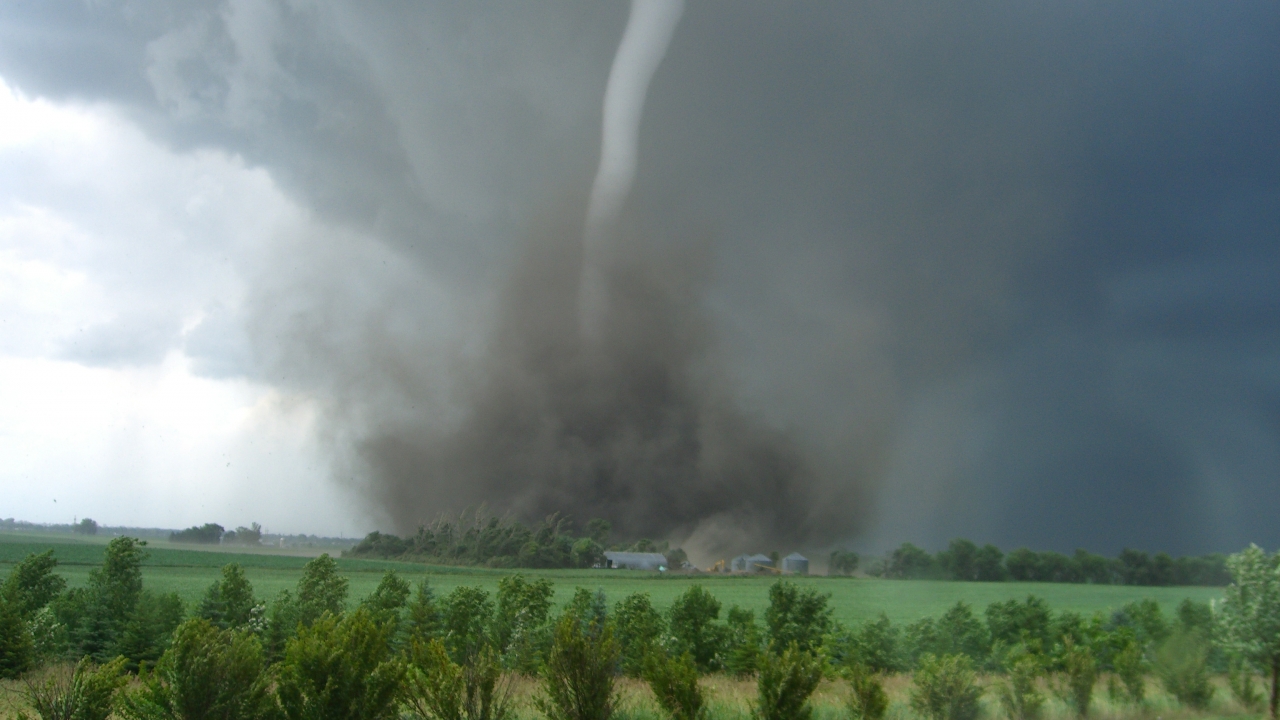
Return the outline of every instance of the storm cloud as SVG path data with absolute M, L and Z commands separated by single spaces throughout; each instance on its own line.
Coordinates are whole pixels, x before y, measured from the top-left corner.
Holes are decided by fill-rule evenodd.
M 956 9 L 921 3 L 690 2 L 650 87 L 641 124 L 636 179 L 618 222 L 626 242 L 611 271 L 609 339 L 596 351 L 578 346 L 574 303 L 583 216 L 598 155 L 603 88 L 628 16 L 626 4 L 351 3 L 317 0 L 273 3 L 11 3 L 0 11 L 0 76 L 29 95 L 110 104 L 175 151 L 219 148 L 266 170 L 323 228 L 242 259 L 249 300 L 235 316 L 216 312 L 187 351 L 222 376 L 236 372 L 312 397 L 322 410 L 335 481 L 355 486 L 384 527 L 399 530 L 478 502 L 531 519 L 553 511 L 610 517 L 627 535 L 670 534 L 714 549 L 742 541 L 883 547 L 906 540 L 933 546 L 959 534 L 1001 545 L 1114 552 L 1124 545 L 1180 553 L 1280 544 L 1270 513 L 1280 499 L 1280 56 L 1280 10 L 1275 3 L 992 3 Z M 87 363 L 144 362 L 175 337 L 172 320 L 154 312 L 66 352 Z

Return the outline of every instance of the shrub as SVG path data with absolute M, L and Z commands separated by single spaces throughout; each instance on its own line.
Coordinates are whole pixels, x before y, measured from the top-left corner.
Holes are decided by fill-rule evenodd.
M 326 553 L 306 563 L 296 588 L 297 618 L 303 625 L 310 625 L 326 612 L 338 616 L 344 613 L 349 583 L 346 578 L 338 575 L 336 561 Z
M 17 678 L 33 666 L 36 654 L 34 642 L 29 628 L 17 606 L 0 601 L 0 678 Z
M 328 612 L 288 642 L 283 660 L 278 669 L 277 695 L 284 717 L 290 720 L 345 720 L 351 718 L 370 720 L 395 718 L 406 670 L 402 662 L 393 656 L 389 644 L 390 627 L 376 623 L 366 609 L 358 609 L 341 620 Z
M 648 593 L 633 593 L 614 606 L 614 623 L 615 637 L 619 646 L 621 669 L 624 674 L 634 677 L 640 676 L 644 670 L 645 660 L 649 652 L 659 643 L 665 627 L 662 616 L 653 606 Z
M 687 652 L 675 658 L 659 650 L 651 650 L 645 661 L 643 677 L 650 687 L 658 703 L 673 720 L 698 720 L 703 714 L 704 697 L 698 683 L 698 674 L 691 655 Z
M 185 622 L 174 632 L 171 645 L 151 672 L 144 676 L 142 688 L 125 696 L 121 709 L 123 716 L 132 720 L 247 720 L 269 716 L 272 709 L 262 649 L 256 637 L 246 631 L 220 629 L 206 619 L 200 618 Z
M 114 647 L 115 651 L 127 659 L 127 669 L 134 672 L 145 664 L 154 664 L 161 656 L 167 647 L 174 629 L 181 623 L 184 612 L 183 603 L 175 593 L 158 595 L 144 590 Z
M 1129 641 L 1120 652 L 1116 653 L 1112 659 L 1112 663 L 1115 673 L 1123 688 L 1125 699 L 1135 705 L 1141 705 L 1145 699 L 1145 663 L 1141 649 L 1136 641 Z
M 854 664 L 847 669 L 845 673 L 850 685 L 850 692 L 846 698 L 845 703 L 852 720 L 882 720 L 887 710 L 889 701 L 880 676 L 862 664 Z
M 536 699 L 536 706 L 551 720 L 610 720 L 617 706 L 618 696 L 614 688 L 614 671 L 618 658 L 618 647 L 608 624 L 600 625 L 595 622 L 584 623 L 574 613 L 565 613 L 556 624 L 552 644 L 543 673 L 544 696 Z
M 1253 669 L 1241 658 L 1237 657 L 1230 660 L 1228 672 L 1228 685 L 1234 699 L 1248 711 L 1255 711 L 1261 707 L 1264 699 L 1254 682 L 1254 676 Z
M 79 662 L 72 671 L 54 670 L 41 682 L 29 682 L 24 693 L 27 702 L 41 720 L 107 720 L 114 708 L 116 695 L 128 680 L 123 674 L 125 658 L 118 658 L 109 663 L 96 667 L 87 656 Z M 18 718 L 25 720 L 25 714 L 19 713 Z
M 727 615 L 728 645 L 725 660 L 725 668 L 731 673 L 740 677 L 751 675 L 757 671 L 762 653 L 762 638 L 761 633 L 755 622 L 754 612 L 733 605 Z
M 719 669 L 722 665 L 726 634 L 724 627 L 716 623 L 722 604 L 701 585 L 693 585 L 674 600 L 669 612 L 669 631 L 672 641 L 670 650 L 681 653 L 690 652 L 699 671 L 705 673 Z
M 894 626 L 886 614 L 882 613 L 877 619 L 866 623 L 853 635 L 852 650 L 853 660 L 876 672 L 885 673 L 898 672 L 905 669 L 904 665 L 901 635 L 900 630 Z
M 768 652 L 762 657 L 757 682 L 757 698 L 753 713 L 757 720 L 810 720 L 814 708 L 807 702 L 821 680 L 823 672 L 823 664 L 817 656 L 799 649 L 797 645 L 793 644 L 780 653 Z
M 554 591 L 551 582 L 543 578 L 529 582 L 521 575 L 517 574 L 499 579 L 494 633 L 498 651 L 505 656 L 508 666 L 528 674 L 534 674 L 542 662 L 550 639 L 547 627 Z
M 490 642 L 489 633 L 495 606 L 488 592 L 478 587 L 458 586 L 445 598 L 443 614 L 442 639 L 454 662 L 465 665 L 485 645 Z
M 1207 668 L 1208 643 L 1199 632 L 1178 631 L 1160 645 L 1155 654 L 1155 670 L 1164 688 L 1180 702 L 1194 709 L 1206 709 L 1216 690 L 1210 683 Z
M 1037 686 L 1037 681 L 1043 672 L 1042 664 L 1038 657 L 1021 648 L 1010 653 L 1007 660 L 1007 677 L 996 686 L 997 697 L 1002 708 L 1011 720 L 1037 720 L 1041 715 L 1045 699 Z
M 247 627 L 253 619 L 256 603 L 254 599 L 252 587 L 239 564 L 233 563 L 224 566 L 221 571 L 222 577 L 210 586 L 197 611 L 197 617 L 205 618 L 221 629 L 233 629 Z
M 438 639 L 425 642 L 415 641 L 410 652 L 411 663 L 405 699 L 418 717 L 439 720 L 503 720 L 511 715 L 511 687 L 508 679 L 504 677 L 496 654 L 491 646 L 486 646 L 477 653 L 467 665 L 458 665 L 451 660 L 445 647 Z
M 770 644 L 778 651 L 795 643 L 802 651 L 815 651 L 821 647 L 823 637 L 832 629 L 832 610 L 829 606 L 830 595 L 819 593 L 815 588 L 809 587 L 802 590 L 792 582 L 781 580 L 772 584 L 769 591 L 770 602 L 764 617 L 769 634 Z
M 971 660 L 962 655 L 935 656 L 927 653 L 921 658 L 914 677 L 914 685 L 910 694 L 910 704 L 913 709 L 932 720 L 975 720 L 979 712 L 979 700 L 984 690 L 977 683 Z
M 1082 718 L 1087 717 L 1092 698 L 1092 691 L 1097 678 L 1097 663 L 1088 648 L 1076 644 L 1071 636 L 1066 636 L 1064 642 L 1061 663 L 1063 670 L 1064 680 L 1056 689 L 1058 695 Z

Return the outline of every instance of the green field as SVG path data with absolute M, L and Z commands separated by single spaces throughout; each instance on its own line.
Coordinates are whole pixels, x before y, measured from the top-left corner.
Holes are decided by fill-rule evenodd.
M 1168 613 L 1184 598 L 1206 601 L 1221 596 L 1221 589 L 1198 587 L 1148 587 L 1026 583 L 976 583 L 941 581 L 907 581 L 858 578 L 794 577 L 795 583 L 816 587 L 831 594 L 836 619 L 852 626 L 885 612 L 896 624 L 940 614 L 957 601 L 965 601 L 980 610 L 990 603 L 1032 594 L 1045 598 L 1053 608 L 1089 614 L 1143 598 L 1156 599 Z M 227 562 L 241 563 L 260 598 L 267 599 L 295 585 L 309 556 L 300 551 L 257 549 L 228 552 L 226 548 L 198 549 L 154 541 L 147 546 L 150 555 L 143 567 L 145 587 L 155 592 L 175 592 L 190 605 L 196 603 Z M 766 606 L 771 577 L 667 574 L 611 570 L 524 570 L 525 575 L 547 578 L 556 585 L 556 602 L 567 602 L 576 587 L 602 588 L 612 603 L 635 591 L 649 592 L 657 606 L 665 607 L 688 586 L 701 582 L 727 607 L 734 604 L 756 610 L 758 618 Z M 434 566 L 388 561 L 337 558 L 340 570 L 350 581 L 352 603 L 373 591 L 386 569 L 393 569 L 415 584 L 425 576 L 440 595 L 459 585 L 477 585 L 495 592 L 498 580 L 514 571 Z M 59 571 L 73 587 L 85 584 L 90 570 L 100 563 L 106 538 L 78 538 L 74 536 L 0 533 L 0 574 L 7 574 L 12 565 L 28 554 L 53 549 L 59 561 Z

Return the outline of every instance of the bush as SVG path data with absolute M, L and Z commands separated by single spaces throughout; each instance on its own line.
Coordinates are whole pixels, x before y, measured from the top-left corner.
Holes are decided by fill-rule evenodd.
M 4 602 L 0 602 L 0 678 L 17 678 L 33 666 L 36 653 L 32 635 L 17 606 Z
M 1207 669 L 1208 641 L 1198 632 L 1179 631 L 1160 645 L 1156 652 L 1154 665 L 1156 673 L 1165 689 L 1182 703 L 1197 710 L 1206 709 L 1216 690 L 1210 682 Z
M 795 643 L 802 651 L 816 652 L 821 646 L 824 637 L 832 629 L 832 611 L 829 605 L 830 595 L 819 593 L 815 588 L 809 587 L 802 590 L 792 582 L 781 580 L 773 583 L 769 591 L 770 604 L 765 612 L 765 621 L 768 629 L 770 642 L 776 652 Z
M 426 578 L 419 584 L 408 612 L 408 629 L 410 637 L 424 643 L 430 640 L 441 636 L 443 629 L 443 618 L 441 608 Z
M 415 641 L 410 652 L 411 662 L 406 697 L 409 705 L 418 717 L 439 720 L 503 720 L 511 715 L 511 685 L 503 675 L 496 654 L 491 646 L 486 646 L 472 658 L 472 662 L 462 667 L 451 660 L 443 644 L 438 640 L 431 640 L 426 643 Z
M 224 566 L 221 571 L 223 577 L 210 586 L 196 613 L 198 617 L 207 618 L 213 625 L 223 629 L 247 628 L 254 617 L 256 605 L 252 587 L 239 564 L 232 563 Z
M 807 702 L 822 678 L 823 664 L 817 656 L 799 649 L 794 643 L 780 653 L 766 653 L 762 659 L 757 681 L 757 698 L 753 713 L 757 720 L 810 720 L 814 709 Z
M 727 613 L 728 645 L 725 660 L 725 669 L 735 675 L 741 677 L 753 674 L 758 670 L 762 651 L 762 635 L 755 622 L 754 612 L 734 606 Z
M 614 606 L 614 623 L 615 637 L 619 646 L 621 669 L 624 674 L 638 678 L 644 671 L 645 660 L 649 652 L 659 643 L 665 628 L 665 624 L 661 615 L 653 606 L 648 593 L 633 593 Z
M 845 673 L 850 685 L 850 692 L 846 699 L 846 706 L 852 720 L 882 720 L 887 710 L 889 701 L 880 676 L 863 665 L 853 664 Z
M 1129 641 L 1122 650 L 1114 655 L 1112 663 L 1116 676 L 1122 685 L 1125 699 L 1135 705 L 1141 705 L 1145 699 L 1145 663 L 1141 649 L 1136 641 Z
M 882 613 L 876 620 L 865 623 L 852 637 L 852 661 L 864 665 L 873 672 L 888 673 L 898 672 L 905 669 L 900 630 L 894 626 L 886 614 Z
M 1230 660 L 1228 674 L 1228 684 L 1233 697 L 1238 703 L 1248 711 L 1255 711 L 1262 706 L 1264 699 L 1254 682 L 1254 670 L 1241 658 L 1237 657 Z
M 1011 720 L 1037 720 L 1041 715 L 1045 699 L 1037 686 L 1037 681 L 1044 671 L 1039 658 L 1023 650 L 1010 652 L 1007 661 L 1007 677 L 996 686 L 997 697 L 1002 708 Z
M 610 720 L 617 706 L 618 698 L 614 688 L 614 672 L 618 659 L 618 647 L 608 623 L 601 625 L 593 621 L 585 623 L 575 613 L 565 613 L 556 625 L 552 644 L 543 673 L 544 696 L 536 699 L 536 706 L 551 720 Z
M 971 660 L 964 655 L 950 655 L 939 657 L 927 653 L 921 658 L 914 677 L 914 685 L 910 694 L 910 704 L 913 709 L 932 720 L 975 720 L 979 712 L 979 701 L 984 689 L 977 684 Z
M 445 599 L 443 615 L 442 638 L 454 662 L 465 665 L 484 646 L 490 642 L 489 633 L 495 606 L 488 593 L 480 587 L 458 586 Z
M 658 650 L 651 650 L 645 661 L 643 677 L 650 687 L 658 703 L 673 720 L 698 720 L 703 714 L 704 697 L 698 683 L 698 674 L 692 658 L 688 652 L 676 657 L 672 657 Z
M 128 680 L 123 674 L 125 659 L 118 658 L 109 663 L 96 667 L 87 656 L 78 662 L 73 671 L 54 670 L 41 682 L 29 682 L 24 693 L 25 699 L 41 720 L 107 720 L 114 708 L 116 695 Z M 18 718 L 25 720 L 26 714 L 19 713 Z
M 171 645 L 151 672 L 144 676 L 142 689 L 125 696 L 121 710 L 124 717 L 134 720 L 248 720 L 270 716 L 272 706 L 261 645 L 255 637 L 246 631 L 220 629 L 206 619 L 200 618 L 185 622 L 174 631 Z
M 128 660 L 126 667 L 131 671 L 136 671 L 145 664 L 155 664 L 167 648 L 173 631 L 181 623 L 184 613 L 183 603 L 175 592 L 159 595 L 149 592 L 142 593 L 115 646 L 115 651 Z
M 506 658 L 505 662 L 510 667 L 526 674 L 533 674 L 542 663 L 550 640 L 550 635 L 547 626 L 554 592 L 551 582 L 543 578 L 530 582 L 518 574 L 500 579 L 498 584 L 497 607 L 494 633 L 498 651 Z
M 349 584 L 346 578 L 338 575 L 336 561 L 326 553 L 306 563 L 296 588 L 297 620 L 308 627 L 326 612 L 339 617 L 344 612 Z
M 1088 648 L 1076 644 L 1071 636 L 1066 636 L 1064 642 L 1061 663 L 1065 680 L 1056 689 L 1060 698 L 1070 706 L 1080 718 L 1087 717 L 1092 698 L 1092 691 L 1097 678 L 1097 663 Z
M 404 664 L 392 654 L 389 644 L 390 627 L 376 623 L 366 609 L 359 609 L 340 620 L 328 612 L 288 642 L 283 661 L 278 668 L 277 694 L 284 717 L 290 720 L 345 720 L 352 718 L 375 720 L 395 718 L 406 672 Z
M 680 653 L 690 652 L 699 671 L 705 673 L 720 669 L 723 663 L 726 635 L 725 628 L 716 623 L 722 604 L 700 585 L 693 585 L 674 600 L 669 612 L 669 632 L 672 639 L 672 651 Z

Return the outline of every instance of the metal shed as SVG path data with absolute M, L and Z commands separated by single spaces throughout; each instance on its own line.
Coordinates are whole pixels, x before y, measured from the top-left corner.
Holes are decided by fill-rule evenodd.
M 658 553 L 621 552 L 605 551 L 605 567 L 615 569 L 656 570 L 666 570 L 667 562 L 666 556 Z
M 807 575 L 809 571 L 809 563 L 808 559 L 798 553 L 793 553 L 782 559 L 782 572 L 789 574 L 794 574 Z
M 773 567 L 773 560 L 768 556 L 762 554 L 748 555 L 744 554 L 733 559 L 731 566 L 732 572 L 759 572 L 765 569 Z

